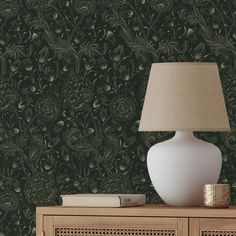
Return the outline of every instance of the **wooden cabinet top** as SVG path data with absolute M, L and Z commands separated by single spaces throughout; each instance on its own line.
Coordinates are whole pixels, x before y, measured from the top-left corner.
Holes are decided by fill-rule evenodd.
M 147 217 L 211 217 L 236 218 L 236 206 L 231 206 L 228 208 L 221 209 L 215 208 L 191 207 L 173 207 L 165 205 L 152 205 L 146 204 L 148 205 L 135 207 L 117 208 L 103 208 L 105 207 L 98 208 L 76 207 L 65 207 L 59 206 L 41 207 L 37 207 L 36 214 L 41 215 L 70 215 L 91 216 L 124 216 Z

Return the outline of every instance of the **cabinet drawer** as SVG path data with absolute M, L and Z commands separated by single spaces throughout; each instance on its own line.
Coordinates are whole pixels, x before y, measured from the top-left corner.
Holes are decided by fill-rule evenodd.
M 190 218 L 190 235 L 193 236 L 236 236 L 236 219 L 228 218 Z
M 44 216 L 44 228 L 45 236 L 101 236 L 105 235 L 114 236 L 139 236 L 143 235 L 148 236 L 187 236 L 188 230 L 188 218 L 175 218 L 141 217 L 116 217 L 94 216 Z

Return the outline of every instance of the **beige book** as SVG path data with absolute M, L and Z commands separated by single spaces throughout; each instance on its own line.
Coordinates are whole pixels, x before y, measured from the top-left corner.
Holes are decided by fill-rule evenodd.
M 62 201 L 62 206 L 69 206 L 88 207 L 125 207 L 132 206 L 145 205 L 146 201 L 146 195 L 144 194 L 71 194 L 67 195 L 61 195 Z

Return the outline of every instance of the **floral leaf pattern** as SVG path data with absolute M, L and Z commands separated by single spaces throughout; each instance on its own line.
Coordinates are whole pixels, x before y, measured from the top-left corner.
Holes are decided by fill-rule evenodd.
M 162 132 L 137 132 L 151 64 L 155 62 L 180 61 L 212 61 L 217 62 L 219 69 L 231 126 L 236 127 L 236 3 L 232 0 L 77 0 L 0 0 L 0 236 L 30 236 L 35 235 L 35 207 L 45 205 L 54 205 L 60 203 L 59 195 L 70 193 L 147 193 L 148 202 L 157 203 L 162 202 L 154 190 L 148 175 L 146 164 L 146 153 L 153 144 L 170 138 L 174 133 Z M 219 182 L 229 183 L 232 191 L 232 204 L 236 204 L 236 132 L 233 128 L 230 133 L 197 133 L 196 135 L 219 146 L 223 155 L 223 166 Z

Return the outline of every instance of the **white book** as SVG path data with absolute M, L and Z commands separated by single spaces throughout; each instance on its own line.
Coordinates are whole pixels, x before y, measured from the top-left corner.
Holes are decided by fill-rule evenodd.
M 67 195 L 61 195 L 62 201 L 62 206 L 69 206 L 88 207 L 125 207 L 132 206 L 145 205 L 146 201 L 146 195 L 144 194 L 71 194 Z

